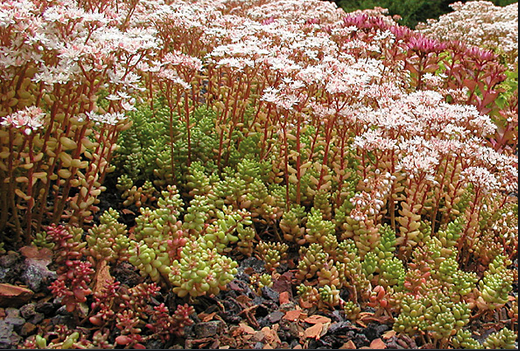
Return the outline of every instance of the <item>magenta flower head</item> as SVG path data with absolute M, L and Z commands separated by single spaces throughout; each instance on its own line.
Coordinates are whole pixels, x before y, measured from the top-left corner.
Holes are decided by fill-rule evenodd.
M 268 25 L 275 22 L 276 18 L 272 16 L 268 18 L 269 19 L 262 20 L 261 24 L 264 25 Z
M 411 50 L 421 52 L 426 54 L 432 52 L 438 53 L 446 49 L 446 44 L 438 41 L 434 39 L 430 39 L 423 36 L 412 36 L 409 41 L 407 46 Z
M 396 41 L 403 40 L 408 40 L 409 37 L 413 36 L 414 32 L 408 28 L 409 27 L 396 25 L 390 27 L 389 30 L 394 34 Z
M 472 47 L 468 47 L 465 51 L 467 56 L 472 58 L 476 60 L 478 62 L 482 64 L 488 62 L 488 61 L 497 60 L 497 55 L 491 51 L 475 46 L 470 46 Z
M 316 24 L 320 24 L 320 19 L 318 18 L 310 18 L 306 20 L 306 24 L 309 25 Z
M 361 13 L 356 16 L 351 15 L 343 18 L 344 25 L 347 27 L 351 26 L 355 26 L 359 28 L 363 28 L 368 27 L 369 24 L 368 19 L 369 21 L 369 17 L 366 13 Z
M 23 129 L 23 131 L 26 135 L 30 135 L 34 131 L 42 127 L 45 114 L 39 107 L 31 106 L 19 111 L 13 113 L 3 118 L 0 123 L 2 126 L 9 127 L 13 127 L 17 129 Z
M 365 13 L 361 13 L 356 15 L 350 15 L 343 18 L 344 25 L 347 27 L 354 26 L 360 29 L 368 29 L 375 28 L 383 30 L 387 29 L 388 25 L 385 21 L 383 17 L 371 16 Z

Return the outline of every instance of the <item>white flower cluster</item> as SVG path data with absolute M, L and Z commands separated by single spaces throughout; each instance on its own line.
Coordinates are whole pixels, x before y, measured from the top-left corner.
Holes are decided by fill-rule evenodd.
M 518 3 L 514 3 L 504 7 L 496 6 L 491 1 L 469 1 L 464 3 L 460 2 L 456 2 L 450 6 L 455 10 L 440 17 L 439 20 L 431 20 L 426 24 L 422 24 L 417 27 L 419 31 L 431 37 L 446 40 L 457 40 L 472 45 L 494 50 L 496 52 L 505 56 L 509 64 L 518 63 Z
M 30 135 L 33 131 L 39 129 L 43 127 L 43 119 L 45 115 L 41 109 L 37 107 L 32 106 L 24 109 L 11 114 L 1 119 L 0 125 L 7 127 L 13 127 L 19 129 L 23 129 L 23 131 L 26 135 Z

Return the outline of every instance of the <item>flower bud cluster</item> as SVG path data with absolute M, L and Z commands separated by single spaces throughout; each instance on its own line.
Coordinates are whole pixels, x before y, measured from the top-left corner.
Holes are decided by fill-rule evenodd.
M 258 292 L 256 293 L 261 293 L 261 289 L 264 287 L 272 287 L 274 283 L 272 280 L 272 275 L 270 274 L 261 274 L 261 275 L 257 273 L 250 276 L 250 286 L 253 290 Z
M 304 237 L 305 233 L 305 226 L 306 216 L 305 207 L 297 204 L 293 204 L 289 210 L 284 212 L 281 220 L 279 225 L 283 233 L 285 241 L 297 243 L 299 245 L 303 245 L 306 241 Z
M 82 229 L 52 225 L 47 227 L 47 238 L 53 242 L 55 246 L 55 262 L 61 265 L 57 270 L 58 277 L 49 287 L 54 295 L 61 298 L 61 303 L 66 306 L 67 311 L 72 312 L 79 313 L 80 310 L 79 305 L 85 303 L 88 295 L 92 293 L 90 286 L 94 273 L 91 262 L 81 260 L 87 243 L 81 241 L 82 233 Z
M 118 178 L 118 182 L 116 185 L 117 189 L 123 192 L 121 196 L 124 200 L 122 205 L 127 207 L 134 204 L 138 208 L 144 205 L 150 205 L 157 200 L 157 191 L 153 185 L 150 181 L 146 180 L 142 186 L 138 187 L 134 185 L 132 180 L 125 173 Z
M 307 243 L 318 243 L 321 245 L 323 245 L 326 251 L 335 251 L 335 245 L 337 246 L 337 240 L 335 244 L 333 238 L 331 241 L 332 236 L 335 238 L 335 225 L 332 221 L 324 220 L 322 212 L 318 208 L 313 207 L 310 214 L 308 215 L 306 225 L 306 233 L 304 237 Z M 325 246 L 325 242 L 329 242 L 329 245 Z
M 469 330 L 459 329 L 456 334 L 452 339 L 452 343 L 455 349 L 478 349 L 482 347 L 482 346 L 476 339 L 472 338 L 471 333 Z
M 359 305 L 349 300 L 349 301 L 344 302 L 343 306 L 343 310 L 345 314 L 345 317 L 352 321 L 354 321 L 358 318 L 360 313 L 361 313 L 361 309 Z
M 356 194 L 349 201 L 355 206 L 350 213 L 350 216 L 355 220 L 360 222 L 366 220 L 367 217 L 375 217 L 384 207 L 392 185 L 396 178 L 388 172 L 383 173 L 377 168 L 373 178 L 364 178 L 362 187 L 366 190 Z
M 256 251 L 258 255 L 265 263 L 265 269 L 270 273 L 276 270 L 285 259 L 287 255 L 286 253 L 289 248 L 287 244 L 278 242 L 270 242 L 260 241 L 256 247 Z
M 208 294 L 217 294 L 233 279 L 237 272 L 237 263 L 231 259 L 218 253 L 217 249 L 209 246 L 203 236 L 195 241 L 188 242 L 181 252 L 181 256 L 179 260 L 174 260 L 171 265 L 169 275 L 169 280 L 173 287 L 173 291 L 180 297 L 189 296 L 196 297 Z
M 408 335 L 425 334 L 436 340 L 443 340 L 447 341 L 466 325 L 469 321 L 471 312 L 468 304 L 463 302 L 455 303 L 439 289 L 433 289 L 417 298 L 410 295 L 406 295 L 402 298 L 400 307 L 401 311 L 393 327 L 395 331 L 408 333 Z
M 308 247 L 302 246 L 299 251 L 300 255 L 300 259 L 298 265 L 298 270 L 295 277 L 299 281 L 310 280 L 314 278 L 318 271 L 322 269 L 329 260 L 329 254 L 325 252 L 322 246 L 317 243 L 313 243 Z
M 513 330 L 506 328 L 504 328 L 499 331 L 491 334 L 487 337 L 483 344 L 486 349 L 516 349 L 515 343 L 517 342 L 517 336 Z
M 126 225 L 118 222 L 120 216 L 118 212 L 111 208 L 110 208 L 100 216 L 100 224 L 94 226 L 88 230 L 88 234 L 85 239 L 88 246 L 87 251 L 88 251 L 87 255 L 94 261 L 98 262 L 104 260 L 108 262 L 114 262 L 125 259 L 127 256 L 128 250 L 130 243 L 127 232 Z
M 188 240 L 188 234 L 186 230 L 182 228 L 182 222 L 178 220 L 175 214 L 179 215 L 182 202 L 175 187 L 170 187 L 162 193 L 163 199 L 158 205 L 159 207 L 153 211 L 148 208 L 140 208 L 141 215 L 136 218 L 136 226 L 134 230 L 135 240 L 131 241 L 129 248 L 129 262 L 138 267 L 142 275 L 147 275 L 151 277 L 154 282 L 167 281 L 171 263 L 173 259 L 178 258 L 182 249 Z
M 480 310 L 495 310 L 505 305 L 508 301 L 508 295 L 511 289 L 513 282 L 513 271 L 507 268 L 512 262 L 502 254 L 495 257 L 495 259 L 490 263 L 489 268 L 484 274 L 483 279 L 479 281 L 479 295 L 475 303 Z

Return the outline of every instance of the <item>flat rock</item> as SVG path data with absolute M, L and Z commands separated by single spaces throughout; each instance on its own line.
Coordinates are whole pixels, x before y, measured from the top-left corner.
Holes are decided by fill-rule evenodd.
M 221 321 L 211 321 L 207 322 L 204 322 L 198 323 L 194 326 L 193 330 L 197 338 L 205 338 L 209 337 L 214 336 L 224 331 L 224 327 L 225 327 L 224 323 Z
M 261 288 L 262 297 L 271 300 L 275 302 L 278 302 L 279 300 L 279 293 L 274 290 L 273 289 L 266 286 Z
M 9 253 L 0 257 L 0 266 L 5 267 L 5 268 L 12 267 L 17 261 L 20 258 L 20 254 L 10 251 Z
M 4 283 L 0 283 L 0 307 L 19 307 L 23 305 L 27 302 L 33 297 L 34 293 L 32 290 L 18 286 Z
M 35 324 L 27 322 L 28 323 L 23 324 L 23 325 L 21 328 L 20 335 L 24 337 L 28 336 L 34 333 L 37 328 Z
M 14 330 L 14 326 L 8 323 L 4 320 L 0 320 L 0 349 L 10 349 L 14 347 L 20 343 L 21 338 Z

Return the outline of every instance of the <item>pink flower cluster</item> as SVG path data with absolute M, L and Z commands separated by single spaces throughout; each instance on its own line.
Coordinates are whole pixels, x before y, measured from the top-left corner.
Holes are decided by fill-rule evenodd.
M 22 129 L 25 134 L 29 136 L 35 130 L 39 129 L 43 127 L 43 118 L 45 115 L 41 108 L 33 106 L 31 106 L 21 110 L 13 113 L 1 119 L 0 125 L 7 127 L 13 127 L 18 129 Z

